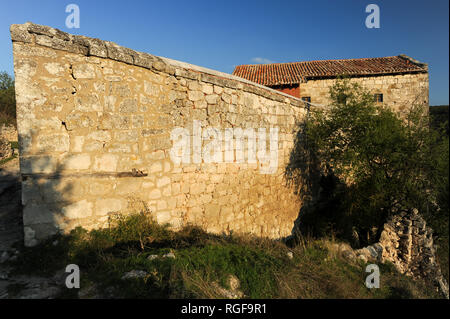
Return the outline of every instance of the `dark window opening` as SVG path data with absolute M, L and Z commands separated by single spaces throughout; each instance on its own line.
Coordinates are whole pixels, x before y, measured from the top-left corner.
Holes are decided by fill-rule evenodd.
M 306 102 L 309 102 L 310 104 L 311 100 L 311 97 L 302 97 L 301 99 Z
M 381 102 L 379 103 L 383 102 L 383 94 L 381 94 L 377 93 L 379 94 L 374 94 L 374 101 L 377 102 Z
M 337 97 L 337 102 L 340 104 L 344 104 L 345 106 L 347 99 L 347 95 L 345 94 L 339 94 Z

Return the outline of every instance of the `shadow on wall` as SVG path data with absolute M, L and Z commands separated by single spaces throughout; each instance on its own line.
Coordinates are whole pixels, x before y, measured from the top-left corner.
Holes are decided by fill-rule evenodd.
M 295 194 L 301 199 L 302 203 L 298 216 L 294 223 L 291 235 L 285 239 L 288 244 L 296 245 L 302 237 L 310 237 L 317 238 L 335 236 L 350 243 L 354 247 L 360 247 L 368 244 L 365 238 L 360 238 L 359 234 L 356 230 L 360 225 L 354 220 L 354 216 L 348 215 L 344 208 L 347 203 L 345 194 L 351 191 L 347 185 L 336 177 L 331 168 L 327 163 L 321 163 L 316 155 L 314 148 L 308 141 L 306 132 L 308 116 L 305 121 L 298 124 L 298 130 L 296 134 L 294 145 L 287 165 L 285 171 L 285 176 L 287 183 L 295 189 Z M 378 233 L 371 237 L 377 238 Z M 368 242 L 374 238 L 368 238 Z
M 64 165 L 60 164 L 56 157 L 45 154 L 50 150 L 42 149 L 38 154 L 29 156 L 25 155 L 20 157 L 20 161 L 22 185 L 23 224 L 24 228 L 24 242 L 25 246 L 35 246 L 39 241 L 64 230 L 70 223 L 77 222 L 72 219 L 70 206 L 74 203 L 70 198 L 76 190 L 76 185 L 71 178 L 63 177 Z M 28 143 L 33 140 L 33 136 L 23 135 L 19 134 L 19 142 L 21 153 L 23 155 Z
M 318 161 L 312 149 L 308 144 L 306 133 L 307 119 L 305 121 L 298 123 L 298 129 L 295 137 L 294 146 L 290 154 L 289 161 L 285 169 L 285 178 L 289 186 L 293 187 L 295 194 L 301 199 L 302 205 L 299 213 L 292 230 L 292 235 L 284 239 L 289 242 L 296 241 L 303 235 L 313 232 L 312 230 L 304 229 L 305 224 L 302 220 L 304 215 L 306 215 L 316 203 L 320 189 L 319 184 L 321 175 Z

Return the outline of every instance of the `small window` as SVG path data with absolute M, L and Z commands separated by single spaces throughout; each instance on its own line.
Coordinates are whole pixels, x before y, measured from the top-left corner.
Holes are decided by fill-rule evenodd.
M 337 100 L 339 104 L 344 104 L 345 106 L 347 99 L 347 95 L 345 94 L 340 94 L 337 96 Z
M 310 104 L 311 100 L 311 97 L 302 97 L 301 99 L 306 102 L 309 102 Z
M 377 93 L 379 94 L 374 94 L 374 101 L 377 102 L 382 103 L 383 101 L 383 94 Z

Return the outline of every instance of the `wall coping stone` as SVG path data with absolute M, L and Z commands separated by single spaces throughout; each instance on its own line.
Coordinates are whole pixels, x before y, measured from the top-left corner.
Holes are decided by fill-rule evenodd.
M 234 89 L 240 89 L 247 92 L 256 94 L 275 101 L 280 102 L 287 103 L 293 106 L 304 108 L 304 104 L 302 100 L 287 94 L 233 75 L 199 66 L 142 52 L 135 51 L 112 42 L 79 35 L 73 35 L 52 27 L 27 22 L 24 24 L 12 24 L 10 27 L 11 38 L 13 42 L 17 42 L 30 43 L 72 53 L 110 59 L 144 68 L 158 72 L 163 72 L 178 77 L 201 81 Z

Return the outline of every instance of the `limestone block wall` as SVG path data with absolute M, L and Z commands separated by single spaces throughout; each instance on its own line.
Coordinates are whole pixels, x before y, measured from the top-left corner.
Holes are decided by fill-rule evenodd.
M 401 112 L 404 111 L 414 103 L 428 106 L 429 102 L 429 88 L 428 73 L 412 73 L 410 74 L 384 75 L 367 77 L 354 77 L 350 78 L 350 82 L 359 84 L 374 94 L 379 93 L 383 94 L 383 103 L 394 110 Z M 306 82 L 300 84 L 300 93 L 301 97 L 311 97 L 311 102 L 323 105 L 330 105 L 331 101 L 330 99 L 329 90 L 335 83 L 336 79 L 311 79 Z
M 68 34 L 53 28 L 28 23 L 11 26 L 14 56 L 20 160 L 25 245 L 32 246 L 55 232 L 66 232 L 79 225 L 89 229 L 105 226 L 110 213 L 134 211 L 146 206 L 158 222 L 171 224 L 175 229 L 190 223 L 212 232 L 246 232 L 261 236 L 277 238 L 290 235 L 301 204 L 294 192 L 286 183 L 284 172 L 293 144 L 298 122 L 302 120 L 306 112 L 299 99 L 230 75 L 128 49 L 111 42 Z M 263 139 L 257 132 L 265 128 L 268 136 L 271 129 L 277 132 L 275 142 L 269 141 L 260 148 Z M 256 144 L 236 143 L 240 130 L 257 134 L 249 139 Z M 207 148 L 212 145 L 224 145 L 231 131 L 235 136 L 233 152 L 229 153 L 225 147 Z M 259 146 L 256 159 L 251 156 L 252 145 Z M 186 155 L 180 163 L 175 155 Z M 261 152 L 265 149 L 271 160 Z M 172 132 L 183 132 L 178 137 Z M 175 146 L 182 147 L 175 153 Z M 213 161 L 207 154 L 214 154 Z

